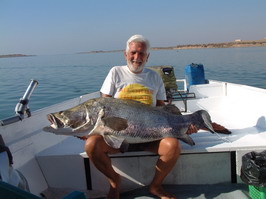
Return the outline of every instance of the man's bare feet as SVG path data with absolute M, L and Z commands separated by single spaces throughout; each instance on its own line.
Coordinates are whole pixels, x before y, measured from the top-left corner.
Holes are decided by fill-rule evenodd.
M 157 186 L 153 185 L 150 185 L 149 190 L 150 193 L 160 198 L 161 199 L 177 199 L 177 197 L 176 196 L 165 191 L 161 185 Z
M 115 181 L 111 181 L 110 179 L 110 187 L 109 192 L 107 196 L 107 199 L 119 199 L 119 194 L 120 196 L 119 189 L 121 181 L 121 179 L 120 175 L 117 174 L 117 177 Z
M 215 132 L 223 134 L 231 134 L 231 131 L 230 131 L 226 128 L 223 126 L 214 122 L 213 121 L 212 126 Z

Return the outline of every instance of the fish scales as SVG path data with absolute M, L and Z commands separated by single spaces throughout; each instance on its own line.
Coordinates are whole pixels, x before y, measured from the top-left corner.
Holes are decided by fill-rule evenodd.
M 64 111 L 48 114 L 48 119 L 51 123 L 51 126 L 45 127 L 43 130 L 57 134 L 70 135 L 80 137 L 87 137 L 94 134 L 99 134 L 103 136 L 107 144 L 115 148 L 120 148 L 123 144 L 152 142 L 151 141 L 159 140 L 166 137 L 174 137 L 179 139 L 190 145 L 194 145 L 194 142 L 190 136 L 186 134 L 188 127 L 192 124 L 199 128 L 206 128 L 213 132 L 210 116 L 206 111 L 202 110 L 196 112 L 192 114 L 184 115 L 179 115 L 175 114 L 168 109 L 153 107 L 130 100 L 125 100 L 110 98 L 96 98 L 87 101 L 77 106 Z

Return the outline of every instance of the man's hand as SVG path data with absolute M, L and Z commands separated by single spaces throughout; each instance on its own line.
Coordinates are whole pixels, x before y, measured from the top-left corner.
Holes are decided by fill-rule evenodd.
M 101 93 L 101 97 L 111 97 L 113 96 L 109 95 Z
M 194 125 L 190 124 L 186 133 L 187 134 L 189 135 L 193 133 L 197 133 L 199 129 Z
M 213 129 L 216 133 L 227 134 L 231 134 L 232 132 L 228 130 L 228 129 L 221 125 L 214 122 L 212 124 Z M 207 128 L 203 128 L 203 130 L 207 130 L 208 132 L 208 129 Z
M 213 122 L 212 125 L 213 128 L 215 132 L 223 134 L 231 134 L 232 132 L 228 130 L 228 129 L 221 125 Z

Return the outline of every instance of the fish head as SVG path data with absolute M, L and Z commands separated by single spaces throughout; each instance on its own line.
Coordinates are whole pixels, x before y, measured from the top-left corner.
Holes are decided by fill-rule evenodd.
M 50 121 L 51 125 L 43 128 L 44 131 L 51 132 L 56 134 L 67 135 L 80 135 L 80 134 L 88 132 L 93 129 L 94 124 L 93 126 L 92 114 L 91 114 L 86 106 L 76 106 L 76 107 L 63 111 L 48 114 L 46 118 Z

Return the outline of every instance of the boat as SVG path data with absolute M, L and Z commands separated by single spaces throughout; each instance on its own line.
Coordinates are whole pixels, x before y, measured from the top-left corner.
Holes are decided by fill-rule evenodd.
M 166 178 L 164 182 L 166 189 L 177 194 L 179 198 L 250 198 L 248 187 L 240 178 L 243 155 L 252 151 L 260 152 L 266 149 L 266 89 L 259 88 L 226 82 L 211 80 L 204 84 L 190 85 L 188 89 L 185 79 L 177 80 L 177 84 L 182 84 L 183 88 L 174 93 L 172 102 L 186 115 L 202 108 L 210 113 L 212 120 L 228 128 L 233 133 L 229 135 L 219 134 L 212 134 L 203 130 L 191 135 L 196 144 L 195 146 L 190 146 L 182 142 L 182 153 L 173 170 Z M 46 117 L 48 113 L 64 110 L 79 104 L 89 99 L 99 97 L 101 93 L 95 92 L 56 104 L 33 112 L 26 117 L 18 119 L 17 114 L 14 118 L 1 121 L 0 132 L 2 139 L 2 145 L 9 149 L 13 159 L 12 169 L 19 172 L 27 182 L 29 188 L 21 194 L 30 194 L 29 198 L 39 198 L 43 196 L 50 199 L 67 197 L 72 198 L 86 197 L 91 198 L 101 198 L 107 194 L 109 186 L 105 177 L 92 164 L 84 151 L 84 141 L 70 136 L 56 135 L 42 131 L 42 128 L 50 124 Z M 121 198 L 154 198 L 146 189 L 153 176 L 155 163 L 158 155 L 148 152 L 127 152 L 122 154 L 111 155 L 113 167 L 122 176 L 121 191 Z M 0 196 L 8 186 L 8 191 L 20 189 L 10 183 L 0 182 Z M 3 159 L 0 159 L 0 168 L 3 164 Z M 35 84 L 28 93 L 32 93 Z M 84 195 L 77 195 L 77 191 Z

